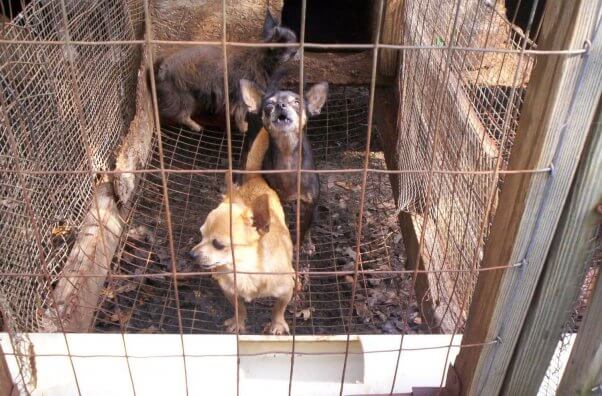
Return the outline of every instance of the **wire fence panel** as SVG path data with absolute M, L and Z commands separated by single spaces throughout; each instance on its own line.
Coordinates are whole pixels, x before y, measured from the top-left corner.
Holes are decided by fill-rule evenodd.
M 184 334 L 224 334 L 224 320 L 242 309 L 236 286 L 231 304 L 216 281 L 188 255 L 201 238 L 199 228 L 207 216 L 233 189 L 233 176 L 240 170 L 249 138 L 225 117 L 225 128 L 205 125 L 198 132 L 160 120 L 155 76 L 162 59 L 187 47 L 204 45 L 222 51 L 211 73 L 222 74 L 216 85 L 238 84 L 224 63 L 236 53 L 254 54 L 287 46 L 298 47 L 301 60 L 290 61 L 291 77 L 280 85 L 293 91 L 308 91 L 307 80 L 320 76 L 347 83 L 331 85 L 321 115 L 309 119 L 306 131 L 318 169 L 290 169 L 298 174 L 318 172 L 320 196 L 313 224 L 305 242 L 295 241 L 301 226 L 300 202 L 283 202 L 287 224 L 292 236 L 296 291 L 284 314 L 291 331 L 289 394 L 294 392 L 295 355 L 314 353 L 295 351 L 296 336 L 346 334 L 340 392 L 352 381 L 344 375 L 349 357 L 359 353 L 350 341 L 352 334 L 401 334 L 397 354 L 399 366 L 405 334 L 462 333 L 478 274 L 482 251 L 504 179 L 516 173 L 548 174 L 550 168 L 506 171 L 531 71 L 537 56 L 583 54 L 583 49 L 536 50 L 537 25 L 525 33 L 499 1 L 471 0 L 401 1 L 402 42 L 382 44 L 384 20 L 395 10 L 377 1 L 362 28 L 373 28 L 372 43 L 312 42 L 305 37 L 306 1 L 300 1 L 299 43 L 266 43 L 259 40 L 266 6 L 277 16 L 287 2 L 124 0 L 34 0 L 15 12 L 1 9 L 11 19 L 0 22 L 0 325 L 10 333 L 14 351 L 18 351 L 22 385 L 35 386 L 35 368 L 24 332 L 88 331 L 121 333 L 127 361 L 126 333 L 178 333 L 185 385 L 189 393 Z M 375 117 L 379 50 L 398 53 L 398 74 L 392 86 L 396 96 L 396 148 L 383 147 L 385 129 Z M 271 298 L 245 302 L 248 310 L 247 334 L 266 334 L 274 302 Z M 416 250 L 409 247 L 399 212 L 409 214 Z M 73 325 L 74 306 L 92 316 L 88 323 Z M 425 348 L 445 349 L 449 359 L 453 344 Z M 514 263 L 485 270 L 513 270 Z M 436 321 L 428 319 L 425 310 L 435 310 Z M 496 344 L 495 338 L 471 347 Z M 395 389 L 396 373 L 391 374 L 391 390 Z M 233 267 L 234 278 L 246 274 Z M 225 109 L 234 106 L 225 94 Z M 75 381 L 76 371 L 69 353 Z
M 422 242 L 420 253 L 426 270 L 455 269 L 472 269 L 475 258 L 479 261 L 489 225 L 497 204 L 496 199 L 488 206 L 489 193 L 494 185 L 501 187 L 502 180 L 462 173 L 471 170 L 495 170 L 499 155 L 502 159 L 502 170 L 506 166 L 518 121 L 520 108 L 534 59 L 527 55 L 521 61 L 518 53 L 476 52 L 457 50 L 453 47 L 519 50 L 523 47 L 530 49 L 535 46 L 505 18 L 503 5 L 489 6 L 482 1 L 442 1 L 436 7 L 420 1 L 405 1 L 404 44 L 419 46 L 439 46 L 441 50 L 409 51 L 404 52 L 398 76 L 399 116 L 398 159 L 401 169 L 457 170 L 460 174 L 432 176 L 420 173 L 409 173 L 399 178 L 399 209 L 413 213 L 413 225 Z M 428 274 L 429 293 L 425 296 L 435 308 L 440 323 L 458 323 L 461 331 L 476 279 L 476 271 L 458 275 Z M 466 295 L 468 303 L 461 303 Z M 486 227 L 480 232 L 482 222 Z

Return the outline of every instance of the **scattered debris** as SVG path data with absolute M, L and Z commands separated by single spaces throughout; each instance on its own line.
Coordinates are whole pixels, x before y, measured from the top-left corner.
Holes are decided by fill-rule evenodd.
M 387 174 L 369 173 L 366 181 L 365 202 L 360 243 L 361 261 L 357 254 L 357 227 L 362 179 L 361 172 L 320 175 L 321 191 L 316 217 L 310 233 L 316 252 L 301 251 L 299 269 L 313 273 L 300 275 L 300 289 L 286 310 L 289 324 L 297 317 L 295 334 L 388 333 L 400 332 L 398 323 L 410 322 L 406 315 L 417 310 L 412 288 L 411 274 L 392 274 L 387 271 L 404 269 L 405 255 L 389 178 Z M 208 272 L 177 278 L 179 313 L 175 298 L 176 288 L 171 276 L 128 279 L 114 282 L 115 290 L 110 292 L 98 314 L 96 329 L 100 331 L 116 331 L 126 317 L 128 331 L 175 333 L 180 331 L 179 316 L 185 333 L 223 333 L 223 321 L 233 315 L 233 308 Z M 148 173 L 140 184 L 135 204 L 128 219 L 129 229 L 113 261 L 116 274 L 156 274 L 171 270 L 170 239 L 167 231 L 161 174 Z M 200 240 L 199 227 L 207 213 L 219 203 L 224 184 L 223 175 L 209 173 L 193 175 L 174 173 L 168 179 L 171 222 L 177 272 L 196 272 L 200 270 L 188 256 L 188 252 Z M 329 103 L 329 134 L 324 133 L 326 119 L 312 118 L 309 133 L 314 142 L 318 169 L 357 169 L 364 166 L 365 121 L 355 120 L 353 125 L 333 122 L 336 109 L 350 108 L 350 115 L 358 99 L 351 96 L 347 99 L 336 98 L 336 89 Z M 174 167 L 204 169 L 220 166 L 227 146 L 224 134 L 205 130 L 199 143 L 199 135 L 176 129 L 163 130 L 164 160 Z M 271 319 L 272 299 L 259 299 L 246 305 L 248 314 L 247 333 L 259 334 Z M 385 165 L 383 152 L 371 152 L 369 163 L 371 169 L 384 169 Z M 240 149 L 241 137 L 234 134 L 232 147 L 235 162 Z M 287 205 L 285 212 L 291 230 L 295 230 L 293 209 Z M 412 322 L 405 333 L 420 332 L 420 327 Z M 150 167 L 159 166 L 158 153 L 154 152 Z M 352 276 L 357 262 L 361 271 L 373 271 Z M 362 101 L 367 99 L 366 88 L 354 88 L 363 94 Z M 355 300 L 351 306 L 352 285 L 356 283 Z

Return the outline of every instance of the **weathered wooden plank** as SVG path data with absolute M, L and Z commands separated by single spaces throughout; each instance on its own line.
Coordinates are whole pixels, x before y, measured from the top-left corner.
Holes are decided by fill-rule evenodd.
M 432 154 L 438 169 L 470 170 L 493 169 L 499 150 L 498 144 L 483 124 L 464 85 L 453 70 L 444 78 L 440 76 L 447 62 L 443 51 L 432 50 L 427 54 L 413 54 L 424 57 L 425 75 L 430 78 L 422 83 L 427 87 L 418 89 L 422 94 L 405 96 L 404 107 L 415 109 L 416 115 L 401 120 L 408 132 L 422 135 L 422 139 L 428 139 L 426 146 L 433 144 L 433 135 L 438 135 L 439 143 Z M 437 175 L 431 179 L 433 193 L 429 200 L 431 206 L 428 221 L 421 217 L 403 215 L 401 219 L 406 245 L 418 255 L 418 240 L 425 226 L 426 238 L 421 253 L 420 263 L 413 263 L 417 260 L 409 255 L 410 265 L 434 269 L 448 268 L 457 269 L 469 266 L 460 258 L 461 252 L 454 256 L 449 246 L 464 246 L 467 239 L 471 239 L 471 234 L 466 232 L 465 227 L 475 234 L 482 220 L 477 200 L 481 197 L 483 202 L 493 182 L 482 176 L 460 175 Z M 424 301 L 431 301 L 433 320 L 430 324 L 440 323 L 442 331 L 454 331 L 453 318 L 465 318 L 467 305 L 461 310 L 463 297 L 450 295 L 451 290 L 458 290 L 457 285 L 465 293 L 471 293 L 464 287 L 471 283 L 471 273 L 430 273 L 419 275 L 416 292 L 418 297 L 424 291 Z M 416 202 L 417 207 L 423 206 L 426 194 L 425 187 L 427 176 L 410 175 L 405 177 L 411 184 L 399 186 L 405 195 L 423 199 L 422 205 Z M 405 165 L 417 167 L 422 170 L 429 168 L 430 162 L 424 142 L 415 136 L 408 139 L 422 145 L 417 151 L 407 150 L 406 155 L 425 156 Z M 439 115 L 437 111 L 431 113 L 434 102 L 443 110 Z M 467 226 L 461 221 L 452 222 L 452 219 L 467 218 Z M 473 254 L 475 249 L 469 246 L 465 249 Z M 432 302 L 441 302 L 436 308 Z M 474 244 L 482 243 L 474 239 Z M 408 17 L 407 22 L 411 23 L 412 19 Z M 408 84 L 417 84 L 412 80 Z M 429 259 L 428 251 L 433 257 Z
M 532 75 L 508 169 L 540 169 L 554 165 L 554 175 L 517 174 L 507 177 L 501 195 L 482 263 L 482 268 L 523 263 L 519 268 L 481 272 L 469 312 L 469 318 L 462 342 L 464 345 L 481 343 L 499 338 L 502 342 L 482 348 L 463 348 L 455 362 L 464 394 L 498 394 L 530 303 L 567 194 L 586 138 L 586 131 L 591 123 L 602 88 L 602 81 L 599 77 L 600 63 L 600 37 L 595 37 L 588 57 L 576 56 L 548 55 L 540 57 Z M 541 38 L 540 49 L 556 49 L 581 48 L 585 40 L 590 38 L 600 1 L 549 2 Z
M 124 226 L 114 197 L 112 182 L 105 181 L 96 187 L 91 207 L 85 218 L 73 248 L 62 271 L 62 276 L 54 289 L 52 302 L 57 305 L 48 309 L 42 318 L 41 331 L 52 332 L 60 331 L 73 332 L 86 332 L 90 329 L 104 283 L 110 267 L 112 258 L 119 241 Z
M 601 219 L 595 208 L 602 200 L 602 178 L 599 173 L 602 168 L 602 108 L 599 106 L 597 117 L 591 128 L 589 140 L 577 172 L 570 196 L 567 201 L 535 296 L 516 347 L 503 389 L 503 394 L 511 395 L 536 394 L 557 345 L 565 322 L 573 304 L 578 299 L 584 276 L 590 264 L 591 240 Z M 574 392 L 559 394 L 575 394 Z
M 94 315 L 108 273 L 112 258 L 116 250 L 123 227 L 121 212 L 125 210 L 132 197 L 141 175 L 127 172 L 145 167 L 150 152 L 154 128 L 151 102 L 147 84 L 147 72 L 146 68 L 148 53 L 146 48 L 143 53 L 137 79 L 136 114 L 116 155 L 115 170 L 126 171 L 115 175 L 113 179 L 105 178 L 104 182 L 98 185 L 90 207 L 68 259 L 62 271 L 62 275 L 53 292 L 57 308 L 48 309 L 43 316 L 41 331 L 55 331 L 86 332 L 91 328 Z
M 565 371 L 557 392 L 558 395 L 591 395 L 593 388 L 602 384 L 602 281 L 599 273 L 595 289 L 591 298 L 589 306 L 576 339 Z
M 388 0 L 385 4 L 384 17 L 381 34 L 381 43 L 386 44 L 401 44 L 403 33 L 403 10 L 404 0 Z M 393 77 L 397 74 L 398 68 L 398 59 L 401 51 L 392 49 L 380 48 L 378 56 L 378 73 L 383 76 Z M 374 2 L 375 6 L 378 4 L 378 2 Z
M 154 128 L 154 120 L 152 116 L 152 103 L 147 80 L 148 49 L 144 49 L 143 52 L 137 78 L 137 88 L 135 105 L 136 111 L 135 117 L 130 124 L 128 131 L 120 147 L 116 157 L 115 170 L 128 171 L 143 168 L 148 160 L 148 156 L 151 151 L 151 146 Z M 120 203 L 124 204 L 130 201 L 135 190 L 141 174 L 125 172 L 114 175 L 114 184 L 115 192 Z

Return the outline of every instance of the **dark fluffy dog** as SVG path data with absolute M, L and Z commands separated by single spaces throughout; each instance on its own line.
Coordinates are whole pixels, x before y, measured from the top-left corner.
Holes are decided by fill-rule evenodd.
M 269 133 L 270 145 L 263 162 L 263 170 L 288 170 L 292 172 L 264 174 L 271 187 L 276 191 L 283 202 L 297 202 L 297 167 L 301 162 L 301 169 L 311 170 L 315 168 L 311 146 L 306 132 L 300 140 L 300 129 L 305 128 L 308 116 L 318 115 L 326 101 L 328 89 L 328 83 L 324 82 L 314 85 L 305 94 L 305 107 L 301 106 L 300 95 L 290 91 L 274 91 L 265 93 L 254 83 L 244 79 L 239 82 L 243 102 L 247 105 L 249 112 L 255 114 L 260 113 L 263 127 L 257 138 L 262 134 Z M 301 182 L 300 197 L 301 207 L 300 242 L 303 240 L 312 223 L 316 205 L 319 195 L 319 179 L 317 173 L 301 173 Z M 299 157 L 299 143 L 302 150 L 301 157 Z
M 160 116 L 164 119 L 188 126 L 192 130 L 199 131 L 201 126 L 191 118 L 196 114 L 202 119 L 225 119 L 225 98 L 223 86 L 223 55 L 221 47 L 211 46 L 196 46 L 181 50 L 165 58 L 157 68 L 156 83 Z M 265 85 L 278 67 L 297 55 L 297 48 L 289 47 L 264 48 L 256 49 L 250 48 L 228 47 L 228 72 L 230 107 L 230 116 L 234 118 L 235 126 L 243 133 L 247 131 L 246 108 L 242 103 L 239 88 L 239 80 L 243 78 L 252 80 Z M 266 16 L 263 29 L 263 43 L 293 43 L 297 41 L 295 33 L 290 29 L 280 26 L 268 10 Z

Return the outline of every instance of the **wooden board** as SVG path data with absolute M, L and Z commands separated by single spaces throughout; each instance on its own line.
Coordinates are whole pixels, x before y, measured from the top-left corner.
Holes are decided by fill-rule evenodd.
M 578 91 L 576 86 L 584 59 L 578 56 L 541 56 L 534 69 L 521 117 L 520 123 L 509 166 L 510 170 L 547 168 L 553 161 L 555 169 L 553 178 L 549 175 L 516 174 L 506 179 L 485 251 L 482 268 L 523 263 L 522 267 L 499 271 L 487 271 L 480 274 L 469 313 L 469 319 L 463 339 L 463 345 L 487 342 L 500 337 L 501 343 L 483 348 L 463 348 L 454 365 L 461 379 L 463 394 L 498 394 L 502 384 L 555 229 L 576 168 L 576 163 L 585 142 L 584 130 L 590 125 L 602 87 L 602 81 L 599 77 L 600 43 L 595 41 L 587 61 L 595 66 L 585 70 Z M 596 18 L 597 1 L 549 2 L 541 35 L 540 49 L 558 49 L 581 48 L 586 38 L 590 37 L 591 29 Z M 562 146 L 556 145 L 562 136 Z
M 403 10 L 404 0 L 389 0 L 385 2 L 384 17 L 381 34 L 381 44 L 401 44 L 403 35 Z M 383 76 L 393 77 L 397 74 L 399 66 L 398 61 L 401 51 L 392 49 L 380 48 L 378 56 L 378 73 Z M 377 11 L 373 11 L 373 20 L 376 20 Z M 376 10 L 379 2 L 375 0 L 374 5 Z
M 400 161 L 398 168 L 421 171 L 423 174 L 405 174 L 399 187 L 404 208 L 411 212 L 426 213 L 426 217 L 405 215 L 401 217 L 406 247 L 414 251 L 409 257 L 411 267 L 432 270 L 467 270 L 472 268 L 473 255 L 480 255 L 483 239 L 476 236 L 484 220 L 486 198 L 497 180 L 488 175 L 452 174 L 429 175 L 423 171 L 430 169 L 433 162 L 436 169 L 458 171 L 493 170 L 499 153 L 499 144 L 484 124 L 476 108 L 474 93 L 460 75 L 461 67 L 452 51 L 438 50 L 408 51 L 403 59 L 402 74 L 398 75 L 402 103 L 397 127 L 403 135 L 392 144 L 398 148 Z M 432 325 L 439 323 L 442 331 L 453 331 L 457 320 L 461 325 L 466 317 L 468 304 L 463 302 L 468 299 L 475 281 L 475 274 L 466 272 L 434 272 L 418 275 L 416 294 L 432 304 L 432 313 L 427 310 L 426 315 L 434 315 Z M 411 30 L 419 28 L 415 13 L 403 14 L 406 44 L 430 46 L 430 36 L 412 35 Z M 430 183 L 429 212 L 424 212 Z M 423 227 L 425 235 L 422 248 L 418 246 Z M 420 251 L 420 258 L 415 258 Z
M 136 113 L 129 127 L 128 132 L 117 152 L 115 170 L 127 171 L 144 168 L 147 162 L 148 156 L 151 151 L 151 144 L 155 126 L 155 122 L 153 118 L 151 97 L 147 81 L 147 76 L 148 50 L 144 48 L 138 73 L 135 105 Z M 114 176 L 114 187 L 117 198 L 122 205 L 130 202 L 141 174 L 127 173 L 121 173 Z
M 57 306 L 46 311 L 42 320 L 41 331 L 52 331 L 86 332 L 91 329 L 94 316 L 111 263 L 123 229 L 122 212 L 126 212 L 135 190 L 141 174 L 123 172 L 104 179 L 102 183 L 96 186 L 89 210 L 79 231 L 78 238 L 61 273 L 62 277 L 57 284 L 53 293 Z M 136 114 L 129 127 L 128 132 L 118 150 L 116 157 L 115 170 L 128 171 L 144 168 L 150 151 L 155 122 L 152 117 L 152 106 L 146 79 L 147 50 L 144 50 L 138 72 L 136 101 L 135 102 Z
M 592 250 L 592 235 L 595 235 L 601 216 L 595 209 L 602 200 L 602 178 L 599 173 L 602 168 L 602 102 L 598 110 L 598 115 L 589 133 L 590 137 L 581 161 L 571 193 L 568 199 L 546 262 L 543 274 L 516 348 L 504 387 L 504 393 L 509 395 L 536 394 L 562 333 L 569 312 L 580 297 L 581 287 L 590 264 L 590 254 Z M 558 394 L 576 394 L 576 392 L 562 392 Z
M 78 237 L 67 260 L 61 272 L 62 276 L 55 287 L 51 301 L 55 306 L 48 308 L 43 316 L 40 327 L 40 331 L 47 332 L 63 331 L 68 332 L 88 332 L 92 324 L 94 315 L 111 262 L 123 228 L 123 223 L 114 197 L 112 183 L 106 180 L 95 187 L 95 193 L 91 203 L 91 207 L 79 231 Z

